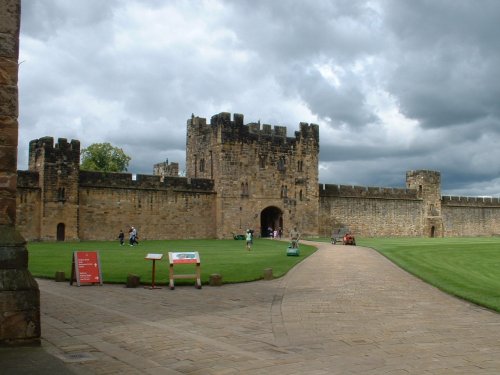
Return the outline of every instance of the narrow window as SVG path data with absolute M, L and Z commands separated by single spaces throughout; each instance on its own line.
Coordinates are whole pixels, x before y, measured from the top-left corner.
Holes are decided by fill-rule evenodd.
M 285 169 L 285 159 L 284 157 L 280 157 L 279 161 L 278 159 L 277 169 L 280 171 L 284 171 Z

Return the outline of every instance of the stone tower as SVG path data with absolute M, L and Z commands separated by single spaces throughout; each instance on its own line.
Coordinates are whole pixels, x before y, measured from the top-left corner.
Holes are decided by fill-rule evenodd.
M 407 188 L 417 190 L 417 197 L 423 200 L 422 211 L 421 215 L 422 219 L 423 236 L 434 237 L 443 237 L 443 223 L 441 209 L 441 183 L 440 172 L 424 170 L 417 170 L 415 171 L 407 171 L 406 176 L 406 182 Z
M 268 228 L 282 229 L 285 235 L 295 226 L 302 234 L 317 234 L 319 202 L 318 194 L 319 125 L 302 123 L 294 137 L 287 137 L 287 127 L 253 123 L 245 125 L 243 115 L 234 113 L 232 121 L 230 113 L 221 113 L 213 116 L 209 124 L 202 118 L 193 116 L 187 122 L 186 167 L 186 178 L 205 178 L 213 180 L 216 194 L 216 208 L 214 213 L 218 238 L 227 238 L 234 234 L 241 234 L 247 229 L 253 229 L 257 236 L 268 236 Z
M 40 323 L 40 295 L 38 286 L 28 269 L 28 253 L 25 240 L 16 229 L 16 210 L 18 123 L 18 58 L 21 5 L 19 0 L 1 0 L 0 5 L 0 346 L 11 345 L 39 344 L 41 330 Z
M 165 177 L 178 177 L 179 175 L 179 164 L 174 162 L 170 163 L 169 164 L 168 158 L 165 162 L 154 164 L 153 169 L 153 175 L 160 176 L 162 182 L 163 181 Z
M 29 149 L 29 170 L 39 173 L 39 184 L 42 199 L 40 213 L 40 238 L 44 240 L 78 240 L 78 189 L 79 179 L 80 145 L 79 141 L 74 140 L 70 142 L 60 137 L 55 145 L 52 137 L 44 137 L 30 142 Z

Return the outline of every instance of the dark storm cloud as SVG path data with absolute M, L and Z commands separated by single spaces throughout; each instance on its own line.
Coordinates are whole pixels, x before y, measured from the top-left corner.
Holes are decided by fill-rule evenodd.
M 500 77 L 497 73 L 500 60 L 500 40 L 496 37 L 500 18 L 500 3 L 493 1 L 472 2 L 460 1 L 425 1 L 411 2 L 389 1 L 386 8 L 385 19 L 388 30 L 393 33 L 396 46 L 395 53 L 402 54 L 398 57 L 398 66 L 390 80 L 389 88 L 398 98 L 403 112 L 408 116 L 419 120 L 422 126 L 432 128 L 468 123 L 492 116 L 497 120 L 499 116 Z
M 500 3 L 496 1 L 443 0 L 439 1 L 349 0 L 307 2 L 296 0 L 272 1 L 226 1 L 46 0 L 23 2 L 21 40 L 20 91 L 20 168 L 26 168 L 28 141 L 45 135 L 80 139 L 83 147 L 95 142 L 109 142 L 123 148 L 133 158 L 129 170 L 135 173 L 151 173 L 153 163 L 167 160 L 180 162 L 183 171 L 186 121 L 193 114 L 208 118 L 221 111 L 243 113 L 246 121 L 286 126 L 291 137 L 301 121 L 320 124 L 320 181 L 331 183 L 392 186 L 404 186 L 404 171 L 411 169 L 432 169 L 441 171 L 445 193 L 500 195 L 499 161 L 500 103 L 500 43 L 496 33 L 500 19 Z

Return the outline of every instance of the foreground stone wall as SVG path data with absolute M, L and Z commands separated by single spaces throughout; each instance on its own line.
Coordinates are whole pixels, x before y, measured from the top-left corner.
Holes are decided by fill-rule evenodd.
M 18 118 L 18 63 L 19 41 L 21 7 L 20 0 L 1 0 L 0 5 L 0 346 L 7 345 L 35 345 L 40 343 L 41 326 L 40 315 L 40 295 L 38 286 L 28 269 L 28 253 L 25 239 L 21 236 L 16 228 L 17 204 L 17 172 Z

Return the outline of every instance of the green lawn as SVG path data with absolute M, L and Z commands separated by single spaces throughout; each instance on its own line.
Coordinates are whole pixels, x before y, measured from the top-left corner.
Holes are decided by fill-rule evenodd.
M 29 268 L 34 276 L 53 278 L 56 271 L 64 271 L 69 279 L 73 251 L 99 251 L 104 282 L 124 283 L 129 272 L 140 275 L 142 283 L 151 283 L 151 262 L 143 259 L 147 253 L 164 253 L 164 259 L 157 263 L 157 273 L 156 280 L 158 284 L 168 284 L 168 252 L 196 251 L 200 253 L 203 283 L 207 283 L 209 275 L 213 273 L 221 274 L 225 283 L 245 282 L 261 279 L 264 268 L 272 268 L 276 278 L 282 276 L 296 264 L 315 251 L 315 248 L 301 244 L 301 257 L 286 256 L 287 242 L 256 238 L 252 252 L 245 250 L 245 241 L 219 240 L 146 241 L 137 247 L 121 246 L 116 242 L 54 242 L 30 243 L 28 247 L 30 257 Z M 465 238 L 356 238 L 358 245 L 373 248 L 410 273 L 448 293 L 500 312 L 500 237 L 470 237 Z M 176 266 L 176 273 L 193 273 L 194 265 Z M 176 284 L 194 284 L 191 280 L 176 280 Z M 317 241 L 329 241 L 329 239 L 311 239 Z
M 125 283 L 127 275 L 131 273 L 139 275 L 142 283 L 151 283 L 152 262 L 144 259 L 147 253 L 160 253 L 164 254 L 163 260 L 156 262 L 156 284 L 168 284 L 168 252 L 198 251 L 200 255 L 202 276 L 202 282 L 206 284 L 211 273 L 221 273 L 224 283 L 246 282 L 261 279 L 265 268 L 272 268 L 274 277 L 282 276 L 298 263 L 315 251 L 314 247 L 301 244 L 299 257 L 285 256 L 288 242 L 263 239 L 255 239 L 252 251 L 247 251 L 245 247 L 245 241 L 227 240 L 211 240 L 148 241 L 141 242 L 139 246 L 131 247 L 127 245 L 120 246 L 118 242 L 100 242 L 96 241 L 82 242 L 34 242 L 28 244 L 29 256 L 29 269 L 35 277 L 53 278 L 56 271 L 64 271 L 68 280 L 70 276 L 73 251 L 99 251 L 103 281 L 110 283 Z M 194 273 L 194 265 L 175 265 L 175 272 L 179 274 L 188 273 Z M 176 280 L 175 285 L 194 284 L 193 280 Z
M 500 237 L 467 237 L 465 238 L 389 238 L 357 239 L 357 244 L 361 246 L 372 247 L 401 267 L 414 275 L 446 292 L 451 294 L 500 312 Z

